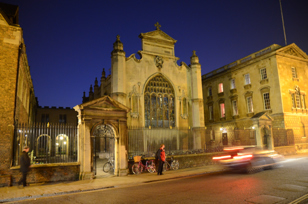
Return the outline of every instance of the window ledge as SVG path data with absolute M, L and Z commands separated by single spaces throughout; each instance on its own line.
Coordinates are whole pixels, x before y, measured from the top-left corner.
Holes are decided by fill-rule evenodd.
M 264 84 L 268 83 L 268 78 L 262 80 L 261 79 L 260 84 Z
M 233 119 L 238 119 L 239 117 L 239 115 L 233 115 Z
M 254 112 L 250 112 L 252 113 L 247 113 L 247 117 L 252 117 L 254 114 Z
M 235 88 L 233 89 L 232 90 L 231 88 L 230 93 L 235 94 L 233 93 L 237 93 L 237 89 Z
M 292 78 L 294 82 L 295 81 L 299 81 L 299 78 Z
M 219 98 L 220 97 L 224 96 L 224 92 L 220 92 L 222 93 L 218 93 Z
M 221 119 L 220 117 L 220 121 L 225 121 L 226 119 L 226 117 L 222 117 Z
M 210 101 L 214 98 L 212 96 L 208 96 L 207 99 L 209 101 Z
M 246 89 L 250 89 L 251 88 L 251 84 L 246 84 L 248 85 L 244 85 L 245 90 Z
M 266 109 L 265 111 L 268 113 L 272 113 L 272 109 Z

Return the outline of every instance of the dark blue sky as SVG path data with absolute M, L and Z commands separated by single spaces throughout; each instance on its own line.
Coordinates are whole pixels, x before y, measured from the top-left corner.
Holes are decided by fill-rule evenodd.
M 90 85 L 94 84 L 95 76 L 100 80 L 103 67 L 109 75 L 111 64 L 111 53 L 117 34 L 121 37 L 127 57 L 141 49 L 141 41 L 138 34 L 155 30 L 154 24 L 158 21 L 161 25 L 161 30 L 177 40 L 175 47 L 175 55 L 180 58 L 178 65 L 182 61 L 189 64 L 193 49 L 199 57 L 202 68 L 202 74 L 207 73 L 273 44 L 284 45 L 284 40 L 280 10 L 279 0 L 163 0 L 131 1 L 121 0 L 1 0 L 1 2 L 19 5 L 19 23 L 23 29 L 29 64 L 33 82 L 35 94 L 41 106 L 57 106 L 72 107 L 82 102 L 83 90 L 88 95 Z M 282 4 L 288 44 L 296 43 L 304 52 L 308 53 L 308 0 L 282 0 Z

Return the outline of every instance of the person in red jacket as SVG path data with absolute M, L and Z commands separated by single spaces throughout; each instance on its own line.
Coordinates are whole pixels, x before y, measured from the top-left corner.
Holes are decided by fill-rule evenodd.
M 159 157 L 158 155 L 158 165 L 159 163 L 158 168 L 157 175 L 163 175 L 162 170 L 163 172 L 163 166 L 165 162 L 166 157 L 165 156 L 165 145 L 163 144 L 161 144 L 160 148 L 157 153 L 158 153 Z

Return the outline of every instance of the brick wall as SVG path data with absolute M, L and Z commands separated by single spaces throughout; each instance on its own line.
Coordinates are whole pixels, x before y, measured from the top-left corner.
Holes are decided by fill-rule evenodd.
M 31 184 L 32 183 L 52 182 L 65 181 L 72 181 L 79 180 L 79 174 L 80 170 L 79 165 L 61 166 L 63 165 L 55 165 L 51 167 L 33 167 L 28 174 L 27 178 L 27 182 Z M 19 169 L 15 169 L 11 171 L 11 175 L 12 185 L 17 185 L 17 183 L 21 177 L 21 172 L 20 174 Z M 0 183 L 0 185 L 4 186 L 7 182 L 5 183 Z M 1 177 L 0 180 L 1 182 Z

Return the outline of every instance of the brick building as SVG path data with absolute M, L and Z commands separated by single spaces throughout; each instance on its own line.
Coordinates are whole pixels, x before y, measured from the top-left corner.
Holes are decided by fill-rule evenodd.
M 35 113 L 36 101 L 26 53 L 26 48 L 23 37 L 23 32 L 21 28 L 18 24 L 18 6 L 11 5 L 0 3 L 0 79 L 0 91 L 1 95 L 0 100 L 0 133 L 1 131 L 0 140 L 1 140 L 0 147 L 0 170 L 1 174 L 0 179 L 0 184 L 10 182 L 10 177 L 6 175 L 11 175 L 11 170 L 10 170 L 12 158 L 13 147 L 12 142 L 13 144 L 15 121 L 28 124 L 34 121 L 35 117 Z

